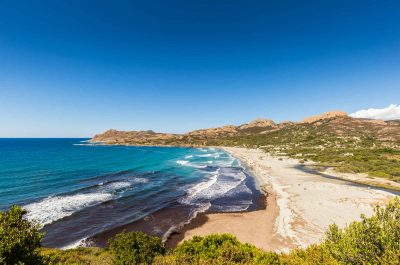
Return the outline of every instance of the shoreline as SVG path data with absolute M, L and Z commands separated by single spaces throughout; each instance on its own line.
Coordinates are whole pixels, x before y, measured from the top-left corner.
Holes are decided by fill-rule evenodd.
M 199 220 L 192 220 L 193 223 L 186 226 L 180 231 L 181 242 L 197 235 L 202 236 L 215 233 L 229 233 L 235 236 L 244 243 L 250 243 L 262 249 L 272 251 L 285 252 L 298 247 L 304 247 L 321 241 L 328 226 L 335 222 L 339 227 L 343 227 L 351 222 L 360 220 L 360 214 L 372 215 L 374 206 L 380 204 L 384 204 L 395 195 L 391 192 L 380 189 L 372 189 L 362 184 L 356 185 L 348 180 L 327 178 L 315 172 L 304 171 L 299 168 L 300 163 L 296 159 L 274 157 L 258 149 L 254 149 L 227 147 L 216 147 L 222 149 L 241 161 L 251 170 L 253 176 L 267 194 L 266 201 L 266 209 L 248 212 L 230 213 L 204 213 Z
M 100 247 L 107 247 L 107 241 L 118 233 L 125 231 L 140 231 L 152 236 L 158 236 L 170 247 L 174 247 L 183 239 L 182 232 L 200 225 L 206 222 L 207 218 L 205 213 L 209 214 L 213 213 L 217 214 L 222 213 L 238 213 L 235 211 L 244 212 L 262 210 L 266 208 L 266 197 L 264 192 L 259 188 L 259 183 L 249 169 L 243 165 L 238 160 L 239 164 L 234 166 L 235 171 L 228 171 L 225 182 L 237 181 L 234 177 L 230 176 L 229 172 L 235 174 L 236 171 L 245 177 L 237 184 L 240 184 L 249 190 L 250 195 L 228 195 L 227 199 L 217 197 L 218 201 L 211 203 L 217 207 L 212 209 L 211 204 L 205 209 L 198 208 L 198 206 L 182 203 L 178 200 L 147 215 L 131 222 L 104 230 L 87 238 L 88 245 Z M 224 153 L 224 157 L 229 160 L 229 164 L 234 161 L 238 161 L 228 153 L 218 148 L 210 148 L 210 152 Z M 243 199 L 243 205 L 248 204 L 247 207 L 235 207 L 241 205 Z M 204 179 L 209 183 L 213 179 Z M 230 205 L 235 206 L 231 210 Z
M 293 243 L 276 234 L 274 225 L 279 213 L 279 207 L 277 203 L 277 196 L 270 183 L 259 172 L 255 164 L 234 154 L 226 147 L 212 147 L 220 149 L 228 153 L 240 161 L 242 165 L 253 177 L 257 187 L 264 196 L 263 198 L 265 207 L 261 209 L 250 211 L 237 212 L 201 213 L 188 224 L 181 228 L 179 232 L 172 235 L 166 242 L 167 247 L 176 247 L 178 244 L 195 236 L 204 236 L 215 233 L 226 233 L 234 235 L 242 242 L 252 244 L 266 251 L 273 251 L 291 249 L 295 247 Z M 263 232 L 267 236 L 259 237 Z
M 386 203 L 393 194 L 384 188 L 376 187 L 343 178 L 338 174 L 345 174 L 349 178 L 358 178 L 360 174 L 337 173 L 330 169 L 322 172 L 312 166 L 317 165 L 312 162 L 300 163 L 298 159 L 283 157 L 275 157 L 259 149 L 210 146 L 213 148 L 222 150 L 240 161 L 239 165 L 247 172 L 254 186 L 259 192 L 260 196 L 253 197 L 254 208 L 238 212 L 215 212 L 211 211 L 201 212 L 187 222 L 175 223 L 177 217 L 185 218 L 188 210 L 183 207 L 168 207 L 136 221 L 101 232 L 89 237 L 85 240 L 88 244 L 103 247 L 107 246 L 107 240 L 117 233 L 124 230 L 133 231 L 141 231 L 151 235 L 161 236 L 153 233 L 160 224 L 167 229 L 171 224 L 175 228 L 165 238 L 165 243 L 168 248 L 176 247 L 179 243 L 197 236 L 205 236 L 211 234 L 229 233 L 237 237 L 239 241 L 251 244 L 266 251 L 287 252 L 292 249 L 317 243 L 321 240 L 329 224 L 336 223 L 342 228 L 351 221 L 360 220 L 360 214 L 372 215 L 373 205 Z M 154 223 L 159 217 L 163 223 Z M 333 211 L 339 209 L 339 214 Z
M 252 244 L 264 250 L 275 251 L 277 246 L 284 248 L 295 247 L 278 236 L 274 237 L 260 237 L 260 230 L 269 234 L 273 234 L 273 222 L 277 216 L 278 212 L 275 195 L 273 193 L 269 193 L 269 188 L 265 186 L 261 188 L 267 193 L 264 200 L 266 208 L 252 211 L 234 212 L 221 212 L 201 213 L 188 224 L 183 227 L 180 231 L 171 235 L 166 242 L 166 246 L 169 248 L 173 248 L 185 240 L 191 239 L 194 236 L 205 236 L 209 234 L 217 234 L 226 233 L 231 234 L 237 237 L 240 242 Z M 241 223 L 246 223 L 247 225 L 238 229 Z M 237 233 L 239 229 L 241 232 Z

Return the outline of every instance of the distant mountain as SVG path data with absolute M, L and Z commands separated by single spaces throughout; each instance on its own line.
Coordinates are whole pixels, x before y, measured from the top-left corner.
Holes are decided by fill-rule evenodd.
M 274 155 L 286 156 L 318 162 L 324 167 L 335 167 L 339 171 L 367 173 L 372 176 L 386 178 L 400 182 L 400 120 L 389 121 L 353 118 L 340 111 L 334 111 L 307 118 L 299 122 L 284 121 L 286 122 L 276 123 L 268 119 L 257 119 L 251 122 L 237 126 L 227 125 L 222 127 L 196 130 L 185 134 L 177 134 L 159 133 L 151 131 L 125 131 L 109 130 L 93 137 L 90 141 L 96 143 L 115 145 L 143 145 L 166 146 L 192 146 L 196 147 L 213 146 L 234 146 L 254 148 L 260 148 Z
M 220 144 L 235 145 L 242 144 L 245 146 L 249 146 L 257 147 L 265 144 L 262 140 L 264 137 L 269 143 L 268 136 L 272 133 L 286 135 L 291 131 L 297 134 L 301 131 L 305 134 L 311 134 L 317 126 L 321 131 L 328 135 L 344 138 L 349 137 L 358 137 L 368 135 L 383 141 L 400 141 L 400 121 L 391 121 L 360 119 L 351 118 L 345 112 L 337 111 L 334 111 L 307 118 L 300 122 L 292 122 L 288 121 L 280 123 L 276 123 L 268 119 L 257 119 L 248 123 L 237 126 L 231 125 L 227 125 L 222 127 L 196 130 L 185 134 L 178 134 L 158 133 L 151 131 L 125 131 L 109 130 L 101 134 L 95 135 L 90 141 L 94 143 L 134 145 L 197 146 L 222 145 Z M 257 143 L 252 144 L 250 139 L 248 143 L 245 139 L 238 141 L 241 137 L 248 138 L 261 138 Z

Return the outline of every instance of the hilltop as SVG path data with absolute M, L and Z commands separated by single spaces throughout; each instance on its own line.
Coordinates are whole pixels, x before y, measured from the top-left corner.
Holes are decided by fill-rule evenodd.
M 120 131 L 112 129 L 100 134 L 96 135 L 89 141 L 95 143 L 110 144 L 168 146 L 218 146 L 222 145 L 248 147 L 267 147 L 270 145 L 276 146 L 285 142 L 298 145 L 299 143 L 314 142 L 312 138 L 319 137 L 318 141 L 321 141 L 321 148 L 334 141 L 345 141 L 347 144 L 362 145 L 366 137 L 372 141 L 376 141 L 386 147 L 397 149 L 399 148 L 400 135 L 400 120 L 389 121 L 365 119 L 353 118 L 349 116 L 344 112 L 338 111 L 333 111 L 306 118 L 299 122 L 284 121 L 280 123 L 276 123 L 272 120 L 268 119 L 257 119 L 248 123 L 237 126 L 233 125 L 227 125 L 215 128 L 201 129 L 182 134 L 158 133 L 150 130 L 146 131 Z
M 382 177 L 400 182 L 400 120 L 389 121 L 353 118 L 341 111 L 334 111 L 307 118 L 299 122 L 288 121 L 277 123 L 269 119 L 257 119 L 251 122 L 237 126 L 231 125 L 216 128 L 202 129 L 182 134 L 157 133 L 152 131 L 125 131 L 109 130 L 104 133 L 94 136 L 90 141 L 94 143 L 117 145 L 186 146 L 200 147 L 205 146 L 230 146 L 254 148 L 260 148 L 274 155 L 295 157 L 304 161 L 308 160 L 318 162 L 320 167 L 335 167 L 338 171 L 365 173 L 375 177 Z
M 90 141 L 94 143 L 113 144 L 142 145 L 163 145 L 168 146 L 172 145 L 183 146 L 204 146 L 208 145 L 208 141 L 215 139 L 227 138 L 239 135 L 258 134 L 264 134 L 274 130 L 284 128 L 290 125 L 301 124 L 293 122 L 283 122 L 277 125 L 273 120 L 258 118 L 248 123 L 237 126 L 231 125 L 227 125 L 220 127 L 195 130 L 187 133 L 181 134 L 157 133 L 151 130 L 143 131 L 120 131 L 113 129 L 111 129 L 103 133 L 95 135 Z M 302 123 L 310 123 L 336 117 L 343 116 L 343 112 L 328 112 L 321 115 L 315 116 L 305 119 Z

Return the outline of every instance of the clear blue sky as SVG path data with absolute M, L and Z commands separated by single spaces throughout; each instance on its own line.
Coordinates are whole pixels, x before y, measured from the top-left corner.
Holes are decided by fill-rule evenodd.
M 400 101 L 400 1 L 296 1 L 243 1 L 239 0 L 165 1 L 85 1 L 77 0 L 25 1 L 5 0 L 0 2 L 0 137 L 87 137 L 110 128 L 125 130 L 153 129 L 157 131 L 182 132 L 198 128 L 231 124 L 240 124 L 258 117 L 270 118 L 276 120 L 298 120 L 307 116 L 334 109 L 339 109 L 349 112 L 372 107 L 380 108 Z

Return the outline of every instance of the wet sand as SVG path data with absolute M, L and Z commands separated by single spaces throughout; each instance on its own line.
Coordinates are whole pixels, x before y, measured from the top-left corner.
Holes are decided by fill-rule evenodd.
M 175 247 L 179 242 L 193 238 L 193 236 L 205 236 L 211 234 L 215 234 L 226 233 L 234 235 L 242 242 L 249 243 L 266 250 L 275 250 L 277 247 L 282 248 L 286 248 L 295 247 L 291 243 L 286 241 L 278 235 L 274 236 L 269 236 L 274 234 L 274 222 L 277 217 L 279 211 L 276 202 L 275 194 L 268 192 L 268 187 L 264 186 L 263 189 L 267 194 L 265 202 L 266 204 L 266 208 L 255 211 L 231 213 L 202 213 L 188 225 L 184 227 L 180 233 L 172 236 L 167 242 L 169 247 Z

